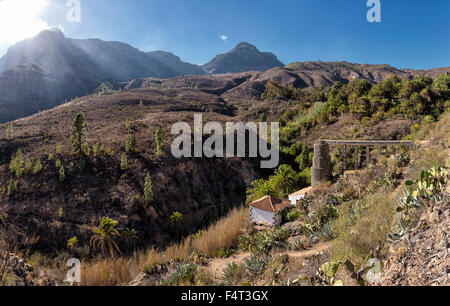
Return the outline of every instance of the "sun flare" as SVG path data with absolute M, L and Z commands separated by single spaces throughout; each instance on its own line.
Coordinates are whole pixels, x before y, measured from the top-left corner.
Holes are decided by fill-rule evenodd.
M 35 35 L 41 31 L 49 28 L 47 22 L 42 19 L 41 15 L 47 5 L 47 0 L 0 0 L 0 53 L 2 53 L 2 49 L 17 42 Z

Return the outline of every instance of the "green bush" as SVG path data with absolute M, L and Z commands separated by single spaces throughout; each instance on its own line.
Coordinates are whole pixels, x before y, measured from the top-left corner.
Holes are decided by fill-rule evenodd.
M 194 285 L 195 283 L 196 275 L 198 271 L 198 266 L 191 262 L 184 262 L 177 265 L 174 272 L 170 275 L 168 277 L 165 282 L 168 286 L 185 285 Z
M 232 262 L 227 265 L 227 266 L 223 271 L 223 279 L 224 285 L 229 286 L 234 286 L 241 285 L 242 282 L 247 275 L 247 273 L 244 265 L 240 265 L 235 263 L 236 262 Z
M 301 213 L 296 209 L 298 208 L 293 208 L 286 214 L 286 218 L 287 222 L 292 222 L 299 219 L 301 217 Z

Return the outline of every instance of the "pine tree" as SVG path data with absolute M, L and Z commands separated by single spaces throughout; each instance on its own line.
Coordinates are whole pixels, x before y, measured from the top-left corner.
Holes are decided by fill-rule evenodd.
M 82 157 L 85 155 L 86 137 L 85 131 L 86 127 L 86 124 L 85 119 L 82 113 L 78 113 L 73 122 L 72 128 L 71 143 L 72 141 L 73 152 Z
M 127 119 L 126 125 L 128 132 L 126 140 L 125 149 L 127 153 L 134 154 L 138 152 L 138 146 L 136 137 L 132 132 L 131 127 L 131 123 L 129 119 Z
M 121 170 L 124 171 L 127 169 L 128 165 L 127 157 L 126 153 L 123 153 L 121 159 Z
M 42 172 L 43 167 L 40 159 L 39 158 L 36 162 L 36 163 L 33 169 L 33 174 L 35 175 L 39 173 L 41 170 Z
M 158 156 L 162 154 L 162 148 L 164 145 L 164 132 L 161 126 L 158 126 L 155 137 L 156 144 L 157 146 L 157 154 Z
M 14 175 L 18 178 L 20 178 L 23 173 L 25 172 L 24 162 L 20 148 L 15 154 L 13 154 L 10 164 L 10 174 Z
M 152 186 L 152 182 L 150 174 L 147 174 L 146 179 L 145 177 L 144 192 L 144 196 L 145 200 L 149 205 L 154 199 L 153 189 Z
M 65 176 L 65 171 L 63 166 L 61 164 L 61 167 L 59 169 L 59 180 L 60 182 L 64 182 L 66 177 Z
M 12 123 L 8 123 L 6 131 L 6 138 L 7 140 L 11 140 L 13 137 L 13 128 Z
M 16 182 L 11 178 L 13 177 L 11 177 L 8 183 L 8 188 L 7 192 L 8 196 L 10 196 L 14 194 L 17 190 L 17 186 Z
M 60 207 L 57 214 L 58 217 L 61 218 L 64 216 L 63 208 L 61 207 Z
M 135 135 L 133 134 L 132 133 L 130 129 L 126 139 L 126 148 L 125 148 L 127 153 L 133 154 L 137 153 L 138 149 L 137 148 L 137 140 Z

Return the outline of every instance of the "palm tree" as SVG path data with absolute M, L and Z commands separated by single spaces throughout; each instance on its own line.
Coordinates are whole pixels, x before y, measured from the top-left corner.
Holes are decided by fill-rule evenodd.
M 179 238 L 179 224 L 183 223 L 183 216 L 182 214 L 178 212 L 174 212 L 170 217 L 170 221 L 177 226 L 177 242 Z
M 92 236 L 90 240 L 90 245 L 96 250 L 99 246 L 103 255 L 106 257 L 109 251 L 110 256 L 114 257 L 116 252 L 120 254 L 121 253 L 120 249 L 114 239 L 120 235 L 118 231 L 115 227 L 118 225 L 118 221 L 113 220 L 107 217 L 101 217 L 100 220 L 100 227 L 95 229 L 92 231 L 96 234 Z
M 271 185 L 277 193 L 283 196 L 293 191 L 298 187 L 299 181 L 299 175 L 293 170 L 291 166 L 283 164 L 275 171 L 275 175 L 270 178 Z
M 256 180 L 251 183 L 252 187 L 247 190 L 247 204 L 248 204 L 265 196 L 271 195 L 272 196 L 276 195 L 275 194 L 275 193 L 271 186 L 269 182 L 264 180 L 265 179 L 260 179 Z

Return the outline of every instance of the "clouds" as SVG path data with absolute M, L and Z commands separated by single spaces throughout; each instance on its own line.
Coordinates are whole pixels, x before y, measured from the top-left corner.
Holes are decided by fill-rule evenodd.
M 225 35 L 223 35 L 219 37 L 222 41 L 226 42 L 228 39 L 229 38 Z
M 41 18 L 41 14 L 48 4 L 47 0 L 35 0 L 31 1 L 27 0 L 2 0 L 0 3 L 0 56 L 5 53 L 8 47 L 13 44 L 24 39 L 31 37 L 37 34 L 41 31 L 50 28 L 47 22 Z

